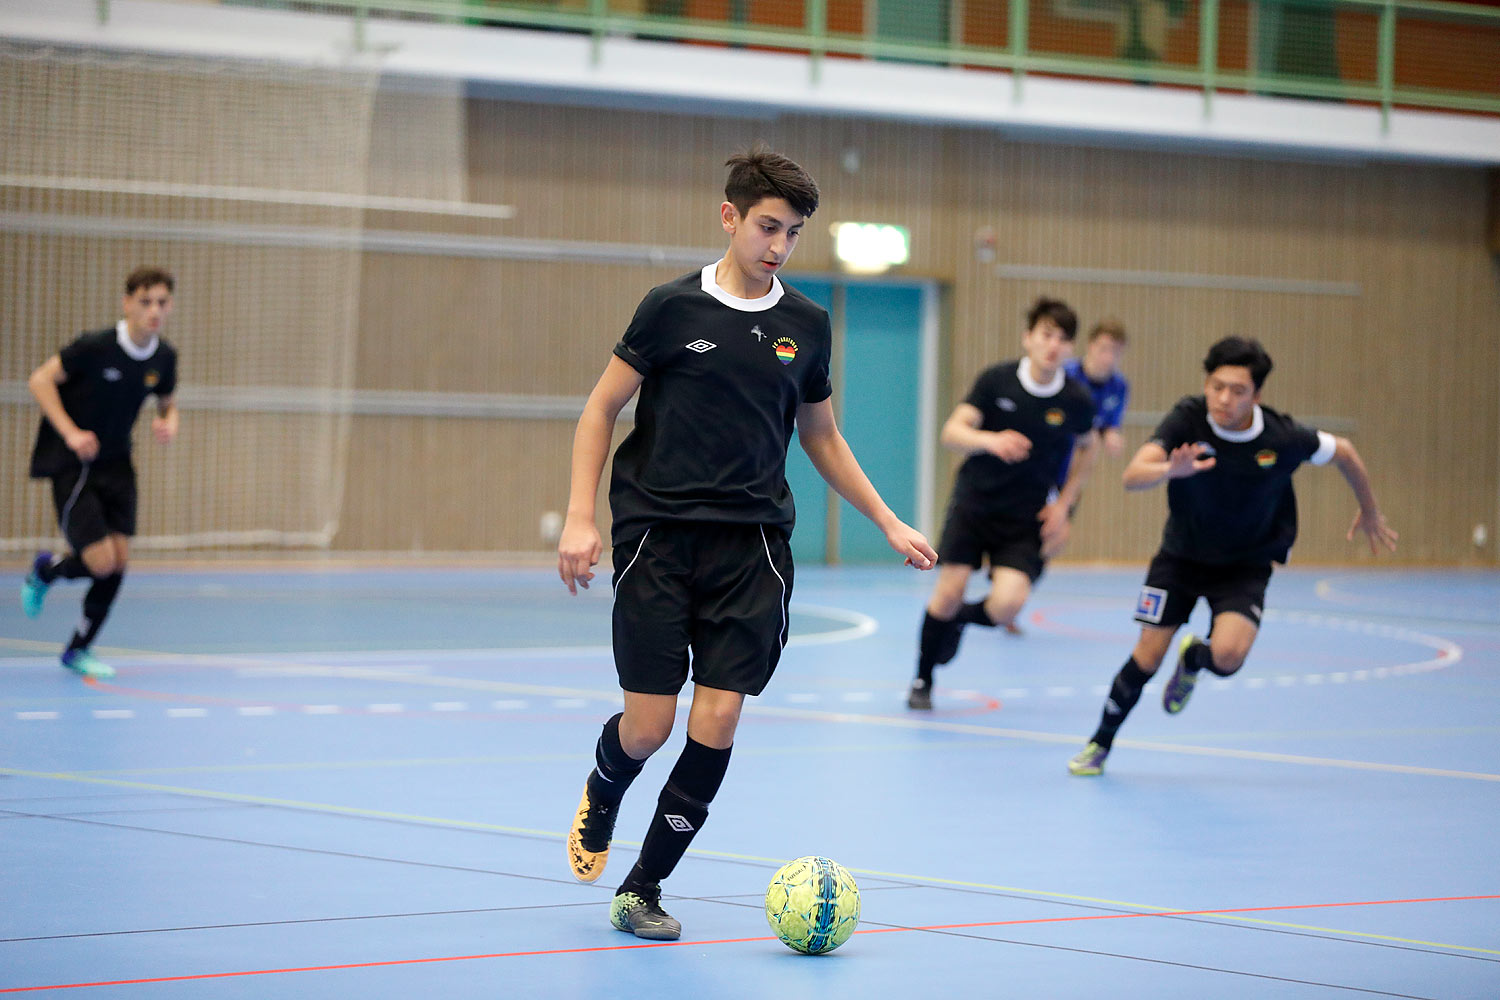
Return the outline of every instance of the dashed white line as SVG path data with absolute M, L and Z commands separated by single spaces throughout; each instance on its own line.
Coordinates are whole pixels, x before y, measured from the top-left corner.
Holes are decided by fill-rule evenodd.
M 199 718 L 206 717 L 208 713 L 207 709 L 199 707 L 189 707 L 187 708 L 169 708 L 166 713 L 169 718 Z
M 14 714 L 18 720 L 54 720 L 59 718 L 59 713 L 55 711 L 39 711 L 18 711 Z
M 377 703 L 368 706 L 367 711 L 373 714 L 397 714 L 405 711 L 405 705 L 398 703 Z
M 276 714 L 276 709 L 272 706 L 241 706 L 237 708 L 238 715 L 249 717 L 270 716 Z
M 467 711 L 468 706 L 466 702 L 456 701 L 431 702 L 431 710 L 437 712 L 460 712 Z
M 92 716 L 97 719 L 123 719 L 134 718 L 136 713 L 131 709 L 96 709 L 92 711 Z
M 501 711 L 508 711 L 512 710 L 523 709 L 527 707 L 527 702 L 523 700 L 513 699 L 500 699 L 492 702 L 492 708 Z
M 313 704 L 311 705 L 304 705 L 301 710 L 306 714 L 311 715 L 332 715 L 341 713 L 341 706 L 330 704 Z

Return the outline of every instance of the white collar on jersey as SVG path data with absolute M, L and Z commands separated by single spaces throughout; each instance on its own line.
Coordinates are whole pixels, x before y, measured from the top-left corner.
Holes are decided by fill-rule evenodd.
M 1060 392 L 1065 382 L 1066 376 L 1061 366 L 1055 371 L 1053 379 L 1045 384 L 1038 383 L 1031 374 L 1031 364 L 1029 358 L 1022 358 L 1019 363 L 1018 370 L 1018 378 L 1025 390 L 1032 395 L 1044 398 L 1053 396 Z
M 1263 414 L 1260 404 L 1254 406 L 1252 421 L 1248 428 L 1241 430 L 1230 430 L 1217 425 L 1211 415 L 1207 418 L 1209 426 L 1214 434 L 1221 439 L 1236 443 L 1243 443 L 1253 440 L 1261 434 L 1264 429 L 1264 421 Z
M 153 356 L 159 346 L 159 338 L 154 335 L 147 345 L 143 347 L 137 346 L 130 336 L 127 322 L 123 318 L 117 322 L 117 342 L 129 357 L 137 361 L 144 361 Z
M 778 278 L 773 274 L 771 290 L 765 295 L 754 299 L 745 299 L 732 295 L 718 285 L 715 277 L 718 261 L 704 266 L 701 272 L 701 288 L 720 302 L 734 309 L 745 312 L 758 312 L 767 310 L 775 306 L 781 299 L 784 293 L 784 289 Z

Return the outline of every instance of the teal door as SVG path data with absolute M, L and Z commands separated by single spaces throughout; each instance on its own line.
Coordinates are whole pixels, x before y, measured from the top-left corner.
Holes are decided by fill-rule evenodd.
M 786 475 L 795 500 L 797 519 L 791 543 L 794 562 L 801 565 L 821 564 L 827 561 L 829 490 L 802 448 L 799 440 L 795 435 L 788 449 Z M 832 313 L 833 309 L 833 286 L 829 281 L 799 278 L 790 282 L 796 289 Z M 837 406 L 840 387 L 834 374 L 835 402 Z M 835 319 L 835 337 L 837 337 L 837 323 Z
M 851 284 L 845 288 L 843 370 L 838 381 L 841 429 L 866 474 L 896 515 L 909 524 L 917 523 L 919 393 L 921 358 L 922 289 L 914 286 Z M 884 563 L 894 557 L 881 532 L 869 521 L 846 504 L 841 509 L 838 528 L 838 558 L 845 564 Z
M 831 312 L 835 341 L 833 379 L 835 412 L 842 432 L 867 475 L 898 516 L 914 525 L 918 516 L 919 450 L 918 446 L 924 288 L 911 284 L 835 282 L 823 279 L 799 278 L 791 282 L 798 290 Z M 797 504 L 797 524 L 792 541 L 793 557 L 800 563 L 880 563 L 893 557 L 880 531 L 831 491 L 815 470 L 796 439 L 788 452 L 787 476 Z M 833 546 L 829 543 L 829 503 L 838 503 Z

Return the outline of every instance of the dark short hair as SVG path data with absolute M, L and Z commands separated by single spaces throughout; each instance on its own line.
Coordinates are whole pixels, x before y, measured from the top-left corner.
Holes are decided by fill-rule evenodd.
M 1049 319 L 1058 325 L 1064 333 L 1065 339 L 1071 341 L 1075 339 L 1077 327 L 1077 316 L 1065 302 L 1043 296 L 1038 298 L 1027 313 L 1027 331 L 1033 329 L 1042 318 Z
M 750 150 L 730 156 L 725 165 L 731 169 L 725 186 L 725 198 L 742 216 L 764 198 L 782 198 L 799 214 L 805 218 L 812 216 L 818 207 L 819 193 L 817 184 L 805 170 L 793 161 L 758 142 Z
M 141 288 L 148 289 L 157 285 L 165 285 L 170 293 L 175 292 L 175 280 L 171 273 L 161 268 L 149 266 L 135 268 L 127 277 L 125 284 L 125 295 L 131 295 Z
M 1091 331 L 1088 338 L 1089 344 L 1100 337 L 1108 336 L 1123 346 L 1127 343 L 1127 335 L 1123 325 L 1117 318 L 1109 317 L 1097 322 Z
M 1272 359 L 1258 340 L 1231 336 L 1224 338 L 1212 345 L 1203 363 L 1205 372 L 1211 374 L 1222 366 L 1240 366 L 1248 368 L 1256 391 L 1260 390 L 1273 367 Z

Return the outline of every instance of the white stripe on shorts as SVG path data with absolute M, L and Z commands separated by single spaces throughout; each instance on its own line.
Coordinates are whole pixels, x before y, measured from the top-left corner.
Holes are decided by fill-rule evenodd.
M 781 584 L 782 588 L 782 597 L 780 603 L 782 610 L 783 625 L 779 639 L 782 650 L 788 640 L 788 623 L 786 607 L 786 585 L 784 579 L 774 565 L 774 561 L 771 556 L 767 539 L 765 535 L 763 525 L 760 530 L 769 565 Z

